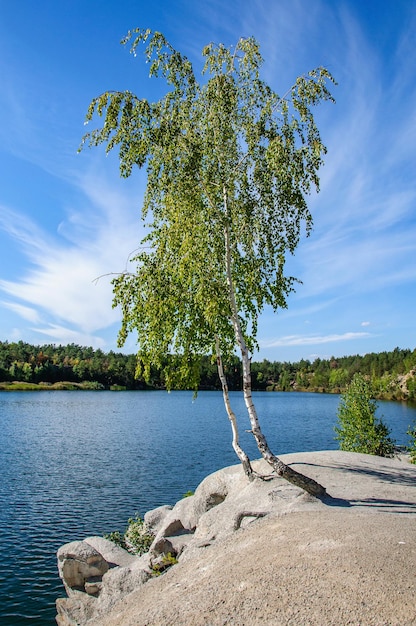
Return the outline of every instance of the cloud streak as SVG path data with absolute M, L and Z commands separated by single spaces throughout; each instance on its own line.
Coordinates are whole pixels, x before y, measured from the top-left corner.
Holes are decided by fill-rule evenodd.
M 32 323 L 39 323 L 41 320 L 38 312 L 36 309 L 19 304 L 15 302 L 11 302 L 3 301 L 1 304 L 12 311 L 22 318 Z
M 416 118 L 413 110 L 407 112 L 409 102 L 415 102 L 416 92 L 414 81 L 410 84 L 408 78 L 410 64 L 403 41 L 409 39 L 407 30 L 396 43 L 394 80 L 387 82 L 380 51 L 371 47 L 363 34 L 360 26 L 345 8 L 340 14 L 345 33 L 344 50 L 345 63 L 343 68 L 336 59 L 334 73 L 340 84 L 335 92 L 337 103 L 334 110 L 326 113 L 324 134 L 327 138 L 328 154 L 321 176 L 321 194 L 312 198 L 311 206 L 315 219 L 315 229 L 310 239 L 302 243 L 292 265 L 305 284 L 300 291 L 303 297 L 329 296 L 336 292 L 346 294 L 366 293 L 393 286 L 410 285 L 416 280 L 416 266 L 412 260 L 416 251 L 416 223 L 414 217 L 416 190 L 408 163 L 416 163 L 415 140 Z M 416 57 L 412 49 L 410 59 Z
M 342 334 L 332 334 L 324 336 L 298 335 L 292 335 L 270 340 L 265 340 L 261 342 L 261 347 L 266 348 L 294 346 L 311 346 L 318 345 L 362 339 L 370 337 L 370 333 L 364 332 L 347 332 Z
M 119 313 L 112 309 L 112 289 L 108 273 L 124 271 L 129 254 L 136 248 L 140 236 L 138 212 L 134 210 L 132 198 L 99 177 L 88 176 L 78 183 L 85 197 L 84 204 L 90 208 L 83 212 L 69 209 L 65 219 L 61 221 L 54 236 L 40 229 L 30 218 L 4 207 L 0 215 L 0 227 L 18 243 L 29 262 L 29 267 L 21 278 L 14 280 L 0 279 L 0 288 L 10 299 L 5 305 L 21 317 L 37 324 L 35 331 L 60 340 L 81 335 L 90 337 L 118 321 L 120 317 Z

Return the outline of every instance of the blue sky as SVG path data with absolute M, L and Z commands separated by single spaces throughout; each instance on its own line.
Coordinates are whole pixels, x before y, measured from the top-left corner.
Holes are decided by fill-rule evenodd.
M 279 93 L 284 93 L 297 76 L 321 64 L 328 68 L 339 82 L 334 91 L 337 105 L 323 104 L 315 111 L 328 152 L 321 174 L 321 194 L 309 198 L 315 226 L 310 238 L 302 240 L 288 268 L 304 282 L 289 299 L 289 308 L 276 314 L 265 310 L 259 325 L 260 353 L 254 358 L 289 361 L 416 347 L 415 315 L 416 303 L 416 4 L 411 0 L 240 0 L 234 3 L 222 0 L 152 0 L 40 0 L 0 1 L 0 340 L 63 344 L 74 343 L 115 350 L 120 314 L 111 307 L 112 296 L 109 273 L 121 271 L 141 238 L 140 208 L 145 184 L 145 173 L 138 171 L 128 180 L 120 179 L 116 155 L 105 157 L 102 148 L 76 153 L 85 130 L 84 119 L 90 99 L 106 90 L 129 89 L 142 97 L 152 97 L 157 86 L 147 78 L 148 67 L 119 43 L 128 30 L 137 26 L 162 31 L 170 42 L 199 66 L 203 46 L 211 41 L 233 45 L 240 36 L 256 36 L 265 60 L 263 75 Z M 123 350 L 135 352 L 133 336 Z

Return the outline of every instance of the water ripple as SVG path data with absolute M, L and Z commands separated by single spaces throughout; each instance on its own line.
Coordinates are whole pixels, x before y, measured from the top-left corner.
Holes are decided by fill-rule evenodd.
M 0 626 L 51 626 L 55 624 L 55 599 L 65 593 L 57 574 L 56 551 L 64 543 L 93 534 L 101 534 L 125 527 L 128 517 L 166 503 L 173 503 L 189 490 L 193 490 L 206 475 L 236 461 L 230 442 L 229 424 L 225 416 L 220 392 L 203 392 L 195 403 L 191 393 L 135 392 L 116 393 L 106 392 L 63 392 L 0 393 L 0 502 L 0 561 L 2 565 L 0 572 Z M 336 448 L 333 430 L 338 397 L 308 394 L 257 394 L 256 398 L 264 429 L 273 450 L 279 453 L 306 450 Z M 383 404 L 384 419 L 396 428 L 397 433 L 404 433 L 416 415 L 416 409 L 405 410 L 397 403 L 395 417 L 390 419 Z M 258 456 L 252 439 L 245 431 L 249 424 L 241 420 L 241 442 L 253 458 Z M 239 395 L 231 394 L 238 414 L 245 416 L 243 403 Z

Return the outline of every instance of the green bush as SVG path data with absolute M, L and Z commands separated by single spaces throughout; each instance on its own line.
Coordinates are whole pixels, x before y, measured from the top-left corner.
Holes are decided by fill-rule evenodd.
M 150 533 L 145 524 L 137 513 L 135 518 L 129 518 L 127 527 L 124 533 L 117 531 L 104 535 L 104 537 L 133 554 L 140 556 L 148 551 L 154 539 L 154 535 Z
M 378 404 L 373 398 L 371 386 L 364 376 L 358 373 L 353 378 L 345 393 L 341 397 L 337 413 L 339 425 L 334 428 L 337 434 L 336 438 L 340 443 L 340 450 L 371 454 L 386 457 L 393 456 L 395 448 L 394 442 L 390 437 L 390 431 L 383 421 L 375 416 Z
M 84 390 L 104 390 L 104 385 L 96 381 L 84 381 L 78 385 Z

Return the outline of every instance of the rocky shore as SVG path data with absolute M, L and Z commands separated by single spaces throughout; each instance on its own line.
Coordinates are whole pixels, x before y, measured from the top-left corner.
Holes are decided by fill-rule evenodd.
M 392 459 L 335 451 L 282 455 L 282 460 L 325 486 L 329 495 L 324 501 L 315 499 L 274 475 L 248 482 L 239 465 L 228 467 L 207 477 L 191 497 L 146 513 L 144 522 L 155 537 L 148 553 L 138 558 L 100 537 L 91 537 L 62 546 L 58 552 L 58 566 L 68 597 L 57 599 L 57 622 L 59 626 L 154 626 L 158 625 L 195 626 L 228 624 L 250 626 L 255 624 L 337 626 L 344 624 L 367 626 L 416 624 L 416 467 L 404 456 Z M 178 562 L 160 576 L 154 577 L 155 569 L 173 557 Z M 253 466 L 260 474 L 270 474 L 270 467 L 263 461 L 256 461 Z

